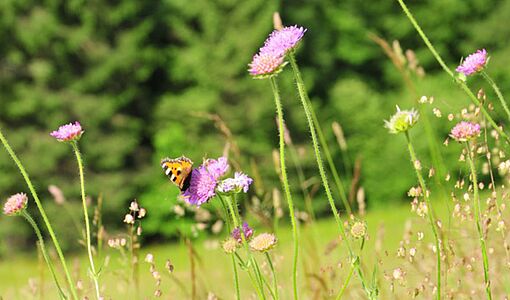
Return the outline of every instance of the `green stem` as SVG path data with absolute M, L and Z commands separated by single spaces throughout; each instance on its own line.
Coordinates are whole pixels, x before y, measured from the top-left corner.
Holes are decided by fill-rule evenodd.
M 28 174 L 6 139 L 0 129 L 0 139 L 3 145 L 17 166 L 25 181 L 30 191 L 38 209 L 42 217 L 46 227 L 49 233 L 60 260 L 65 273 L 66 277 L 73 299 L 79 300 L 75 286 L 69 271 L 66 264 L 65 258 L 61 249 L 60 245 L 51 225 L 43 207 L 36 192 L 30 179 Z
M 410 155 L 412 164 L 419 182 L 428 210 L 427 214 L 432 231 L 434 236 L 436 247 L 437 269 L 436 276 L 437 274 L 437 290 L 436 299 L 441 299 L 441 252 L 439 236 L 437 231 L 436 224 L 434 216 L 434 211 L 430 200 L 428 194 L 427 188 L 423 177 L 420 171 L 415 166 L 415 162 L 417 161 L 417 157 L 410 139 L 408 131 L 406 131 L 405 134 Z
M 234 282 L 236 294 L 236 299 L 239 300 L 241 299 L 240 292 L 239 284 L 239 280 L 237 268 L 237 264 L 236 263 L 234 254 L 231 254 L 232 263 L 234 275 Z
M 485 238 L 482 230 L 481 219 L 480 199 L 479 197 L 477 177 L 472 155 L 473 154 L 467 141 L 465 144 L 467 152 L 468 162 L 470 167 L 471 173 L 471 178 L 473 186 L 474 198 L 473 200 L 474 204 L 474 213 L 476 226 L 479 237 L 482 252 L 483 260 L 484 276 L 485 288 L 488 300 L 492 299 L 491 288 L 491 284 L 489 276 L 489 265 L 486 247 Z
M 510 122 L 510 110 L 508 107 L 507 103 L 504 98 L 504 97 L 496 83 L 492 80 L 492 79 L 486 72 L 482 70 L 481 73 L 482 75 L 485 79 L 491 86 L 496 94 L 502 106 L 506 113 L 509 120 Z
M 276 273 L 275 269 L 270 256 L 268 252 L 265 252 L 265 254 L 266 258 L 271 270 L 273 278 L 273 288 L 275 292 L 276 300 L 280 299 L 279 298 L 278 285 Z
M 339 214 L 332 196 L 324 166 L 319 148 L 319 144 L 310 109 L 309 101 L 307 101 L 307 93 L 293 53 L 289 53 L 289 59 L 293 69 L 295 78 L 297 85 L 300 98 L 305 114 L 312 139 L 312 144 L 314 149 L 316 160 L 321 178 L 326 194 L 329 203 L 336 222 L 340 230 L 340 234 L 348 249 L 351 260 L 356 258 L 353 252 L 348 238 L 346 235 L 344 226 Z M 376 296 L 369 290 L 364 278 L 360 265 L 359 263 L 356 267 L 357 272 L 365 292 L 370 299 L 374 299 Z
M 236 294 L 236 299 L 239 300 L 241 299 L 240 295 L 239 278 L 236 261 L 235 260 L 235 255 L 233 252 L 231 255 L 233 272 L 234 274 L 234 283 Z M 227 207 L 223 198 L 222 197 L 218 197 L 222 206 L 224 214 L 225 214 L 225 220 L 227 228 L 227 230 L 230 235 L 231 229 L 231 222 L 228 213 Z
M 412 14 L 406 5 L 403 0 L 397 0 L 402 8 L 404 12 L 423 40 L 426 45 L 443 69 L 460 87 L 468 96 L 474 104 L 480 108 L 483 114 L 487 119 L 493 128 L 508 142 L 510 142 L 510 138 L 496 123 L 492 118 L 486 109 L 483 107 L 478 99 L 465 83 L 465 82 L 456 77 L 454 73 L 449 69 L 421 28 Z
M 334 181 L 339 193 L 340 197 L 348 215 L 352 215 L 352 210 L 349 202 L 346 195 L 345 189 L 342 182 L 335 165 L 330 151 L 319 122 L 307 93 L 305 93 L 312 119 L 316 129 L 320 144 L 324 152 L 328 165 L 333 176 Z M 347 161 L 349 157 L 345 156 L 345 161 Z M 296 69 L 299 67 L 295 64 Z
M 274 96 L 277 112 L 279 132 L 279 143 L 280 163 L 280 167 L 282 178 L 282 182 L 287 200 L 293 233 L 293 239 L 294 247 L 292 280 L 293 284 L 293 295 L 295 300 L 299 299 L 298 298 L 297 276 L 298 254 L 298 230 L 293 201 L 291 194 L 287 176 L 287 173 L 285 157 L 284 122 L 282 106 L 278 86 L 275 78 L 272 76 L 270 80 Z
M 90 266 L 91 276 L 93 280 L 96 293 L 96 299 L 100 300 L 100 289 L 98 280 L 99 274 L 97 274 L 94 263 L 91 243 L 90 222 L 89 224 L 88 210 L 86 201 L 84 180 L 83 163 L 81 155 L 76 141 L 72 141 L 71 144 L 75 153 L 76 158 L 78 163 L 79 174 L 80 178 L 80 184 L 82 203 L 85 222 L 86 230 L 86 238 L 87 250 L 89 261 Z
M 356 268 L 355 263 L 353 262 L 350 269 L 347 277 L 339 293 L 336 298 L 336 300 L 340 300 L 342 298 L 343 294 L 345 291 L 352 277 L 353 273 Z
M 331 172 L 337 188 L 341 199 L 348 215 L 352 215 L 352 210 L 346 196 L 345 190 L 332 158 L 332 156 L 325 138 L 321 127 L 310 100 L 308 94 L 304 88 L 304 84 L 301 78 L 300 72 L 293 53 L 289 53 L 289 59 L 297 81 L 298 81 L 298 77 L 302 84 L 303 88 L 303 93 L 300 93 L 300 97 L 303 97 L 302 101 L 306 103 L 309 112 L 310 118 L 313 123 L 319 142 L 322 147 Z
M 261 299 L 265 299 L 263 281 L 262 281 L 260 272 L 258 270 L 258 266 L 256 261 L 251 254 L 248 243 L 244 234 L 242 228 L 240 228 L 241 237 L 249 258 L 248 259 L 251 263 L 256 279 L 257 285 L 257 292 Z M 237 214 L 233 204 L 235 198 L 233 195 L 230 200 L 224 201 L 226 202 L 231 215 L 232 220 L 234 224 L 234 228 L 240 227 L 240 219 L 238 219 L 238 214 Z M 222 197 L 218 195 L 220 198 Z
M 47 253 L 43 237 L 36 223 L 26 210 L 23 210 L 21 214 L 28 222 L 31 225 L 35 232 L 38 238 L 40 246 L 41 252 L 46 263 L 53 277 L 55 283 L 59 292 L 61 300 L 62 299 L 67 299 L 67 298 L 60 285 L 55 270 L 51 261 L 48 254 Z

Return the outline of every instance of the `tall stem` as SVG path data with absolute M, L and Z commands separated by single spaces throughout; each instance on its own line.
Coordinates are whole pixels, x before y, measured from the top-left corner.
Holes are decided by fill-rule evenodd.
M 89 261 L 90 266 L 91 276 L 93 280 L 96 293 L 96 299 L 101 299 L 98 277 L 99 276 L 96 271 L 94 262 L 93 257 L 91 241 L 90 224 L 88 214 L 88 210 L 86 201 L 84 180 L 83 163 L 81 155 L 76 141 L 72 141 L 71 144 L 75 153 L 78 165 L 80 180 L 80 185 L 83 211 L 86 229 L 86 238 L 87 250 Z
M 268 252 L 265 252 L 265 254 L 268 264 L 270 267 L 272 273 L 273 279 L 273 288 L 275 293 L 276 299 L 277 300 L 279 299 L 279 294 L 278 283 L 275 269 L 270 256 Z
M 353 252 L 348 238 L 346 235 L 344 226 L 337 209 L 330 188 L 328 179 L 326 174 L 319 147 L 319 144 L 313 120 L 310 109 L 309 101 L 307 101 L 307 93 L 293 53 L 289 53 L 289 59 L 292 67 L 297 85 L 300 98 L 305 114 L 312 139 L 312 143 L 314 150 L 317 164 L 326 195 L 338 227 L 340 231 L 340 234 L 348 249 L 351 261 L 357 258 Z M 357 264 L 356 269 L 364 290 L 367 295 L 371 300 L 377 297 L 369 290 L 364 278 L 360 265 L 361 264 Z
M 66 276 L 66 277 L 73 299 L 78 300 L 78 296 L 73 280 L 67 267 L 66 261 L 57 238 L 50 223 L 48 218 L 30 179 L 28 174 L 13 150 L 10 146 L 7 140 L 4 136 L 0 129 L 0 140 L 8 153 L 17 166 L 25 181 L 30 191 L 33 198 L 46 226 L 58 255 Z
M 490 84 L 497 96 L 502 106 L 506 113 L 509 120 L 510 122 L 510 110 L 508 107 L 507 103 L 504 98 L 504 97 L 496 83 L 492 80 L 492 79 L 485 71 L 481 71 L 481 73 L 485 80 Z
M 475 166 L 473 160 L 473 154 L 469 146 L 468 142 L 465 143 L 467 153 L 468 161 L 471 172 L 471 177 L 473 189 L 474 197 L 473 201 L 474 203 L 474 214 L 476 226 L 479 237 L 482 254 L 483 258 L 484 278 L 486 294 L 488 300 L 492 299 L 491 288 L 491 284 L 489 276 L 489 265 L 484 234 L 483 233 L 481 221 L 481 217 L 480 200 L 479 195 L 477 178 Z
M 468 87 L 465 82 L 456 77 L 454 73 L 449 69 L 421 28 L 412 14 L 404 2 L 404 0 L 397 0 L 408 18 L 417 31 L 424 42 L 431 52 L 443 69 L 459 86 L 468 96 L 474 104 L 480 108 L 483 114 L 487 119 L 493 128 L 508 142 L 510 142 L 510 138 L 496 123 L 492 118 L 486 109 L 482 106 L 480 102 L 474 94 Z
M 31 225 L 37 236 L 39 241 L 41 252 L 46 263 L 53 277 L 55 283 L 59 292 L 60 298 L 63 299 L 67 299 L 67 298 L 63 291 L 61 287 L 52 262 L 51 261 L 48 254 L 47 253 L 43 237 L 36 223 L 26 210 L 22 210 L 22 215 L 28 222 Z
M 240 300 L 241 298 L 240 296 L 239 279 L 237 268 L 237 265 L 235 259 L 235 255 L 233 252 L 231 255 L 232 266 L 234 275 L 234 285 L 236 293 L 236 300 Z M 223 198 L 222 197 L 218 197 L 222 206 L 225 220 L 227 228 L 227 231 L 230 233 L 232 229 L 231 222 L 231 221 L 229 217 L 227 207 Z
M 233 223 L 235 228 L 239 227 L 243 244 L 247 252 L 249 262 L 250 262 L 253 269 L 254 274 L 256 278 L 257 286 L 256 286 L 258 294 L 261 299 L 265 299 L 263 282 L 262 277 L 259 271 L 258 265 L 256 261 L 253 257 L 250 251 L 249 246 L 243 231 L 240 227 L 241 221 L 236 210 L 233 203 L 236 196 L 232 196 L 231 199 L 227 200 L 226 202 L 232 218 Z
M 285 157 L 284 122 L 282 106 L 278 86 L 275 78 L 272 76 L 270 80 L 274 96 L 277 112 L 279 132 L 279 145 L 280 163 L 280 167 L 282 178 L 282 182 L 287 200 L 293 233 L 294 252 L 293 261 L 293 271 L 292 275 L 293 289 L 293 295 L 295 300 L 299 299 L 298 298 L 297 276 L 298 254 L 298 232 L 297 223 L 295 215 L 294 205 L 288 181 Z
M 441 252 L 439 236 L 437 231 L 433 208 L 430 200 L 428 194 L 427 188 L 423 177 L 419 169 L 415 167 L 415 162 L 417 161 L 417 157 L 412 144 L 407 130 L 405 134 L 410 155 L 412 164 L 419 182 L 423 194 L 423 198 L 425 199 L 428 210 L 427 214 L 431 228 L 432 228 L 436 246 L 437 270 L 436 274 L 437 278 L 437 290 L 436 299 L 441 299 Z

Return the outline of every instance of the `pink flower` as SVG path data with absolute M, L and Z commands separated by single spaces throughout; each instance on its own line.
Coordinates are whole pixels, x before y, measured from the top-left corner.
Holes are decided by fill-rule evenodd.
M 471 54 L 462 61 L 461 65 L 459 65 L 456 69 L 457 72 L 462 73 L 466 76 L 468 76 L 474 73 L 481 71 L 485 66 L 487 62 L 487 53 L 485 49 L 481 49 L 483 50 L 478 50 L 475 53 Z
M 451 130 L 450 136 L 454 139 L 459 142 L 464 142 L 476 137 L 479 136 L 480 132 L 480 126 L 479 124 L 463 121 L 459 123 Z
M 266 40 L 264 46 L 260 50 L 260 54 L 271 53 L 275 55 L 283 56 L 296 47 L 303 37 L 307 29 L 296 25 L 292 26 L 286 27 L 280 30 L 274 30 Z
M 79 140 L 84 132 L 79 122 L 76 121 L 73 125 L 73 123 L 66 124 L 59 127 L 58 130 L 51 132 L 50 135 L 55 138 L 59 141 L 62 142 L 75 141 Z
M 4 205 L 3 210 L 4 214 L 10 216 L 16 215 L 18 214 L 26 208 L 28 201 L 27 195 L 23 193 L 19 193 L 9 197 Z
M 279 73 L 284 64 L 284 56 L 280 55 L 276 55 L 273 53 L 259 53 L 254 56 L 251 63 L 249 65 L 249 73 L 254 76 L 261 78 L 270 76 Z

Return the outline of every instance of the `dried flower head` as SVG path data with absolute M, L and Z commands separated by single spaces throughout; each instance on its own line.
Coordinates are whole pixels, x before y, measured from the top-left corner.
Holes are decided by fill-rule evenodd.
M 231 237 L 227 239 L 222 243 L 222 247 L 225 252 L 225 253 L 230 254 L 234 253 L 236 250 L 239 244 L 238 243 L 234 238 Z
M 481 49 L 476 51 L 477 52 L 471 54 L 463 60 L 461 64 L 456 68 L 456 71 L 463 74 L 467 76 L 480 71 L 484 68 L 488 60 L 487 53 L 485 49 Z
M 50 135 L 55 138 L 59 141 L 61 142 L 78 141 L 81 137 L 84 132 L 79 122 L 75 122 L 74 124 L 72 123 L 67 124 L 59 127 L 58 130 L 51 132 Z
M 273 234 L 267 233 L 263 233 L 254 237 L 249 244 L 251 249 L 255 251 L 264 252 L 268 251 L 274 247 L 276 245 L 277 241 L 276 236 Z
M 8 216 L 12 216 L 17 215 L 23 211 L 27 207 L 28 199 L 26 194 L 24 193 L 18 193 L 9 197 L 5 203 L 3 209 L 4 214 Z
M 229 193 L 231 192 L 238 193 L 242 191 L 245 193 L 248 191 L 249 187 L 253 181 L 254 180 L 241 172 L 235 172 L 234 177 L 235 178 L 228 178 L 222 181 L 218 186 L 218 191 L 224 193 Z
M 459 142 L 464 142 L 476 137 L 480 135 L 480 126 L 479 124 L 463 121 L 459 123 L 451 130 L 450 135 L 452 138 Z
M 396 134 L 403 132 L 405 132 L 411 128 L 417 123 L 419 116 L 418 112 L 414 109 L 408 110 L 401 110 L 397 105 L 397 112 L 391 117 L 389 121 L 385 120 L 385 127 L 389 129 L 389 133 Z
M 274 30 L 265 41 L 264 47 L 261 48 L 260 53 L 264 54 L 267 53 L 272 53 L 276 55 L 283 56 L 296 47 L 303 37 L 307 29 L 295 25 L 286 27 L 280 30 Z
M 253 229 L 249 226 L 247 222 L 243 222 L 242 229 L 244 235 L 246 240 L 249 241 L 253 235 Z M 238 227 L 237 227 L 232 231 L 231 236 L 231 237 L 235 239 L 238 243 L 242 243 L 241 229 Z
M 357 239 L 359 238 L 363 238 L 365 237 L 367 232 L 367 228 L 365 222 L 360 221 L 356 221 L 351 225 L 350 232 L 353 237 Z

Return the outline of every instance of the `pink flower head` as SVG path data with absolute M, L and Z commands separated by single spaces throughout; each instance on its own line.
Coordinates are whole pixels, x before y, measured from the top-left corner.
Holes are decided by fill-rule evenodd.
M 247 222 L 243 222 L 242 229 L 242 231 L 244 235 L 246 240 L 249 241 L 253 235 L 253 229 L 249 226 Z M 241 231 L 240 227 L 236 227 L 231 233 L 231 237 L 235 239 L 238 243 L 242 243 L 242 240 Z
M 10 216 L 16 215 L 26 208 L 28 201 L 27 195 L 23 193 L 19 193 L 9 197 L 4 205 L 3 210 L 4 214 Z
M 75 141 L 79 140 L 84 132 L 79 122 L 76 121 L 74 124 L 72 123 L 60 126 L 58 130 L 51 132 L 50 135 L 55 138 L 59 141 L 62 142 Z
M 227 158 L 221 157 L 216 160 L 214 159 L 208 159 L 200 166 L 192 171 L 190 183 L 189 187 L 181 193 L 181 197 L 187 202 L 192 205 L 200 206 L 208 201 L 216 195 L 216 188 L 220 177 L 222 177 L 229 169 Z
M 280 55 L 277 55 L 273 53 L 258 53 L 253 57 L 252 61 L 249 65 L 249 73 L 253 76 L 259 78 L 264 78 L 279 73 L 284 65 L 284 56 Z
M 283 56 L 296 47 L 304 35 L 307 29 L 296 25 L 292 26 L 286 27 L 280 30 L 274 30 L 266 40 L 264 45 L 259 52 L 262 54 L 271 53 L 278 56 Z
M 471 54 L 462 61 L 461 65 L 459 65 L 456 69 L 457 72 L 462 73 L 466 76 L 468 76 L 474 73 L 481 71 L 485 66 L 487 62 L 487 53 L 485 49 L 481 49 L 483 50 L 477 50 L 475 53 Z
M 214 159 L 207 159 L 204 163 L 203 165 L 205 166 L 207 170 L 216 180 L 223 176 L 227 172 L 229 168 L 228 161 L 226 157 L 221 157 L 216 160 Z
M 480 125 L 476 123 L 466 122 L 467 121 L 463 121 L 459 123 L 451 130 L 450 136 L 454 139 L 459 142 L 464 142 L 476 137 L 479 136 L 480 132 Z

